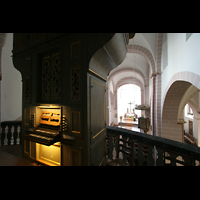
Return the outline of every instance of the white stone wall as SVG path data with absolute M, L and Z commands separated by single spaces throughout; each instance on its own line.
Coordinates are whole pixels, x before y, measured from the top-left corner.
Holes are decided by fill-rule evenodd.
M 6 39 L 4 47 L 2 48 L 1 63 L 2 72 L 1 91 L 1 121 L 10 121 L 15 120 L 20 117 L 21 117 L 22 113 L 22 87 L 21 76 L 20 72 L 15 69 L 17 68 L 14 68 L 11 55 L 13 55 L 11 51 L 13 47 L 13 33 L 8 33 Z

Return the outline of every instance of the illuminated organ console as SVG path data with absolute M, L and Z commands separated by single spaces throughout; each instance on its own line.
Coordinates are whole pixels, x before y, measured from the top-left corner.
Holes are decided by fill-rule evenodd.
M 66 119 L 64 115 L 62 115 L 62 107 L 55 106 L 51 107 L 45 106 L 35 106 L 35 113 L 31 117 L 29 127 L 24 136 L 24 144 L 25 142 L 24 151 L 25 153 L 29 151 L 32 152 L 30 156 L 34 161 L 39 162 L 46 165 L 55 166 L 61 166 L 61 143 L 66 144 L 71 146 L 73 143 L 75 137 L 66 135 L 67 130 L 67 126 Z M 28 151 L 26 147 L 26 146 L 28 146 Z
M 60 125 L 61 117 L 60 113 L 56 112 L 48 112 L 42 111 L 42 113 L 39 121 L 39 125 L 34 129 L 28 129 L 30 130 L 26 132 L 29 133 L 25 135 L 24 138 L 24 139 L 36 142 L 49 146 L 55 143 L 56 142 L 60 141 L 61 134 L 61 130 Z
M 106 164 L 105 144 L 106 128 L 106 81 L 108 73 L 123 61 L 125 57 L 130 34 L 124 33 L 101 33 L 93 34 L 87 33 L 83 34 L 77 33 L 13 33 L 13 55 L 12 55 L 14 67 L 19 70 L 22 76 L 22 96 L 22 152 L 23 158 L 48 165 L 65 166 L 82 166 L 93 165 L 98 166 Z

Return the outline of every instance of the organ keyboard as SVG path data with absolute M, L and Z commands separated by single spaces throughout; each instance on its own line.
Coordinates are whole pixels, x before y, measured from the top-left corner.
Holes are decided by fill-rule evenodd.
M 56 142 L 60 141 L 61 133 L 60 135 L 61 131 L 60 125 L 61 117 L 60 113 L 52 112 L 47 112 L 43 111 L 40 117 L 39 126 L 38 126 L 34 129 L 29 129 L 29 131 L 27 131 L 25 137 L 24 135 L 24 139 L 26 139 L 32 141 L 49 146 L 55 143 Z

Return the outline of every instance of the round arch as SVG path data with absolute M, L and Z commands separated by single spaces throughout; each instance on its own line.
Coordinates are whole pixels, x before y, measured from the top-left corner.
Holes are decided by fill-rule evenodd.
M 128 45 L 128 51 L 126 52 L 131 53 L 135 53 L 143 56 L 144 57 L 145 57 L 151 68 L 152 73 L 155 73 L 156 71 L 155 65 L 155 61 L 153 56 L 151 52 L 147 49 L 146 48 L 139 45 Z
M 133 73 L 133 72 L 139 75 L 144 82 L 144 84 L 149 84 L 144 80 L 146 80 L 144 75 L 140 70 L 131 68 L 124 68 L 117 70 L 111 74 L 108 78 L 108 82 L 109 81 L 114 77 L 124 72 L 126 72 Z
M 200 86 L 200 77 L 199 75 L 189 71 L 182 71 L 184 72 L 179 72 L 173 75 L 168 83 L 168 84 L 163 95 L 162 102 L 162 131 L 161 136 L 164 137 L 178 141 L 182 142 L 182 128 L 181 124 L 177 124 L 177 123 L 182 116 L 184 107 L 189 102 L 192 107 L 194 112 L 195 122 L 194 129 L 197 129 L 196 134 L 198 139 L 200 137 L 198 133 L 198 120 L 200 115 L 199 113 L 198 106 L 194 104 L 194 102 L 190 100 L 193 96 L 199 92 Z M 193 91 L 189 91 L 188 88 L 194 86 L 196 87 L 193 87 Z M 188 95 L 183 96 L 186 92 L 187 90 Z M 200 140 L 197 142 L 200 143 Z
M 186 81 L 182 81 L 178 80 L 178 81 L 173 82 L 166 94 L 163 107 L 162 116 L 162 137 L 170 139 L 177 141 L 182 142 L 182 124 L 177 123 L 177 121 L 179 105 L 183 96 L 188 88 L 191 86 L 191 83 L 190 83 Z
M 133 79 L 132 77 L 129 77 L 119 80 L 117 84 L 116 85 L 116 90 L 117 90 L 122 86 L 128 84 L 133 84 L 139 86 L 141 90 L 141 104 L 144 104 L 145 100 L 144 89 L 144 87 L 142 83 L 139 79 Z
M 166 98 L 167 93 L 169 90 L 169 89 L 175 81 L 185 81 L 190 83 L 199 89 L 200 89 L 200 77 L 199 75 L 189 71 L 181 71 L 183 72 L 179 72 L 173 75 L 168 83 L 168 84 L 163 95 L 162 102 L 162 109 L 163 107 L 165 98 Z
M 192 103 L 191 98 L 195 96 L 196 94 L 200 92 L 200 90 L 194 86 L 192 84 L 187 91 L 185 93 L 179 105 L 178 116 L 177 121 L 182 118 L 183 111 L 185 107 L 185 105 L 189 102 L 193 105 L 193 109 L 195 109 L 195 111 L 198 111 L 198 105 L 197 105 L 194 103 Z

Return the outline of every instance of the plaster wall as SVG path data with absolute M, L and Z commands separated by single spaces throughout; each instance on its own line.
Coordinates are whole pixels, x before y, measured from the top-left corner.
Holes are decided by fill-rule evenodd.
M 20 117 L 22 116 L 22 90 L 21 73 L 18 71 L 16 69 L 13 65 L 11 56 L 12 54 L 11 49 L 12 51 L 13 39 L 13 33 L 8 33 L 7 36 L 5 44 L 2 50 L 1 64 L 2 70 L 1 92 L 1 121 L 10 121 L 15 120 Z
M 167 39 L 163 44 L 165 48 L 167 45 L 167 53 L 168 59 L 164 58 L 164 53 L 162 53 L 162 57 L 161 68 L 163 73 L 162 74 L 162 105 L 164 100 L 165 96 L 164 97 L 169 82 L 172 76 L 179 72 L 187 71 L 190 72 L 200 75 L 199 67 L 200 59 L 199 47 L 200 41 L 200 33 L 192 33 L 188 39 L 186 33 L 167 33 Z

